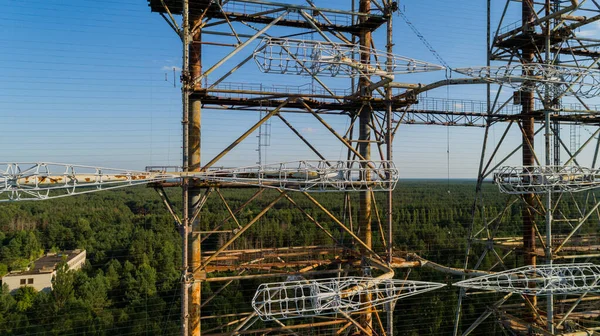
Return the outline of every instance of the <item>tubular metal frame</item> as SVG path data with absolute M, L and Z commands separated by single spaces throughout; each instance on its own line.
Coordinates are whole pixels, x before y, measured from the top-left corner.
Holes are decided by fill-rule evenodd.
M 544 2 L 506 0 L 498 27 L 505 27 L 492 34 L 491 19 L 492 0 L 487 0 L 487 63 L 485 67 L 456 69 L 457 71 L 488 83 L 488 122 L 482 148 L 470 234 L 466 248 L 464 269 L 474 272 L 491 263 L 490 271 L 508 269 L 510 264 L 525 265 L 532 268 L 549 267 L 556 260 L 576 260 L 597 257 L 594 246 L 572 246 L 581 241 L 587 241 L 581 231 L 591 218 L 598 218 L 596 211 L 600 205 L 592 190 L 599 146 L 595 150 L 590 165 L 581 154 L 592 143 L 598 131 L 574 151 L 567 147 L 560 133 L 560 125 L 568 121 L 568 113 L 582 120 L 598 113 L 582 99 L 598 96 L 599 81 L 597 65 L 600 55 L 595 48 L 595 42 L 578 37 L 578 28 L 599 21 L 600 6 L 596 2 L 576 1 L 565 2 L 551 0 Z M 454 335 L 469 335 L 493 314 L 502 316 L 500 326 L 509 334 L 518 334 L 533 330 L 542 334 L 552 335 L 567 332 L 588 332 L 585 320 L 577 320 L 577 316 L 589 316 L 584 304 L 578 314 L 573 314 L 581 300 L 575 300 L 569 308 L 564 301 L 556 300 L 552 291 L 545 291 L 543 308 L 536 299 L 508 294 L 492 305 L 468 326 L 462 322 L 462 306 L 469 301 L 470 288 L 461 287 L 456 313 Z M 522 107 L 521 113 L 513 116 L 496 144 L 490 145 L 491 128 L 495 123 L 493 114 L 495 110 L 512 102 Z M 484 195 L 484 183 L 492 175 L 502 191 L 509 194 L 504 207 L 491 214 Z M 520 209 L 521 215 L 522 237 L 497 237 L 500 227 Z M 573 109 L 560 103 L 565 96 L 572 96 L 585 107 Z M 521 136 L 521 145 L 511 148 L 507 145 L 511 128 Z M 504 24 L 511 10 L 522 14 L 521 21 L 508 26 Z M 521 155 L 522 166 L 502 167 L 517 155 Z M 516 89 L 509 99 L 500 99 L 506 88 Z M 559 317 L 555 313 L 557 304 L 568 313 Z M 567 210 L 569 202 L 575 203 L 576 211 Z M 537 150 L 537 137 L 543 137 L 542 146 Z M 507 62 L 502 66 L 491 65 L 492 61 Z M 589 292 L 588 299 L 598 299 L 596 293 Z M 500 84 L 499 90 L 493 92 L 491 84 Z M 597 125 L 583 120 L 579 125 Z
M 391 303 L 403 298 L 420 294 L 444 287 L 445 284 L 430 282 L 390 279 L 384 279 L 357 277 L 341 277 L 337 278 L 315 279 L 308 280 L 302 279 L 289 279 L 285 282 L 269 283 L 264 283 L 259 286 L 252 301 L 252 306 L 262 320 L 280 320 L 296 318 L 313 317 L 342 313 L 348 314 Z M 367 302 L 360 300 L 366 294 L 370 294 L 371 300 Z
M 508 194 L 541 194 L 549 192 L 557 193 L 572 192 L 577 192 L 599 188 L 600 186 L 600 169 L 593 169 L 577 166 L 542 166 L 510 167 L 501 167 L 498 171 L 494 173 L 494 182 L 498 185 L 500 192 Z
M 577 264 L 562 264 L 527 266 L 509 270 L 490 275 L 481 276 L 458 282 L 453 286 L 481 290 L 487 290 L 497 292 L 504 292 L 538 296 L 542 296 L 562 294 L 569 295 L 581 294 L 600 291 L 600 267 L 590 263 L 581 263 Z
M 209 182 L 227 182 L 245 184 L 262 187 L 276 188 L 283 190 L 311 192 L 325 192 L 358 191 L 368 189 L 375 191 L 385 191 L 394 189 L 400 175 L 393 162 L 385 161 L 364 161 L 358 160 L 350 161 L 306 160 L 304 161 L 286 162 L 232 169 L 214 170 L 203 173 L 198 179 Z M 368 180 L 364 177 L 368 175 Z
M 390 190 L 397 181 L 398 171 L 390 163 L 393 132 L 391 108 L 405 108 L 412 102 L 408 99 L 382 100 L 391 98 L 391 87 L 385 87 L 390 78 L 375 83 L 371 82 L 371 58 L 365 52 L 351 57 L 354 61 L 346 63 L 359 71 L 359 83 L 352 82 L 350 95 L 339 98 L 316 74 L 310 77 L 331 97 L 328 104 L 316 104 L 309 96 L 286 94 L 273 96 L 261 89 L 258 94 L 263 100 L 226 98 L 215 89 L 253 58 L 252 54 L 238 57 L 252 48 L 248 47 L 280 29 L 311 29 L 326 41 L 338 40 L 343 44 L 357 42 L 364 48 L 370 48 L 371 33 L 387 21 L 391 24 L 392 14 L 397 8 L 396 3 L 388 0 L 359 0 L 359 7 L 346 10 L 319 8 L 309 1 L 307 6 L 257 0 L 214 1 L 210 0 L 149 0 L 151 10 L 160 13 L 183 42 L 182 90 L 183 172 L 168 173 L 182 178 L 181 183 L 158 182 L 153 184 L 178 225 L 182 238 L 181 310 L 182 336 L 205 334 L 202 330 L 202 307 L 210 301 L 202 292 L 203 282 L 219 282 L 224 279 L 250 279 L 280 277 L 284 274 L 309 274 L 317 276 L 331 273 L 330 265 L 341 263 L 351 267 L 353 273 L 367 273 L 374 267 L 386 277 L 392 277 L 394 272 L 381 261 L 388 257 L 391 246 L 377 252 L 373 250 L 372 224 L 382 225 L 380 217 L 372 218 L 371 207 L 377 208 L 372 195 L 376 189 Z M 280 201 L 289 201 L 324 233 L 323 237 L 337 247 L 336 235 L 329 226 L 323 225 L 286 193 L 290 186 L 294 190 L 299 190 L 338 228 L 353 240 L 362 265 L 358 267 L 350 260 L 328 253 L 317 264 L 310 260 L 291 260 L 283 253 L 277 261 L 259 268 L 247 268 L 249 274 L 224 275 L 218 270 L 242 268 L 245 263 L 237 262 L 224 266 L 219 263 L 219 257 L 227 254 L 242 235 Z M 263 169 L 255 166 L 246 169 L 216 170 L 222 158 L 274 116 L 279 117 L 323 161 L 280 164 Z M 216 156 L 201 167 L 202 142 L 199 135 L 203 112 L 205 108 L 230 109 L 256 108 L 265 113 L 263 117 Z M 335 160 L 324 163 L 326 159 L 282 114 L 291 110 L 311 114 L 333 134 L 348 151 L 347 159 L 341 163 Z M 241 185 L 274 188 L 280 193 L 247 222 L 240 219 L 239 212 L 262 196 L 262 187 L 238 208 L 233 208 L 219 189 L 225 185 Z M 306 192 L 333 188 L 343 192 L 355 190 L 359 193 L 361 211 L 356 217 L 360 225 L 354 227 L 346 221 L 354 215 L 350 203 L 344 208 L 343 220 L 339 219 Z M 230 215 L 207 231 L 201 228 L 199 219 L 204 215 L 203 205 L 217 194 Z M 378 310 L 368 308 L 357 322 L 350 315 L 342 318 L 351 323 L 347 330 L 355 329 L 369 336 L 376 329 L 385 330 L 381 321 L 377 327 L 373 322 Z M 258 317 L 255 312 L 218 328 L 233 334 L 250 331 Z M 341 134 L 319 116 L 325 111 L 333 111 L 352 120 L 348 130 Z M 162 187 L 172 185 L 182 186 L 183 204 L 181 219 Z M 213 64 L 203 64 L 206 45 L 232 48 Z M 206 256 L 203 252 L 203 241 L 212 235 L 227 233 L 215 250 Z M 234 44 L 214 43 L 204 39 L 212 32 L 236 40 Z M 263 332 L 283 330 L 293 332 L 297 326 L 274 320 L 276 327 L 266 327 Z M 360 103 L 371 98 L 373 93 L 380 100 L 375 109 Z M 379 148 L 379 162 L 371 157 L 371 147 Z M 220 75 L 209 87 L 202 87 L 215 73 Z M 182 24 L 177 23 L 173 15 L 182 14 Z M 215 296 L 232 282 L 228 281 L 216 291 Z M 380 232 L 389 236 L 391 242 L 392 231 L 386 232 L 381 228 Z M 388 316 L 386 323 L 392 325 L 392 317 Z M 360 300 L 371 302 L 362 294 Z M 342 270 L 333 270 L 340 277 Z M 242 35 L 238 30 L 240 26 L 245 31 Z M 385 110 L 385 115 L 374 113 Z M 249 263 L 260 263 L 258 258 Z M 392 54 L 390 44 L 387 54 Z
M 151 183 L 159 181 L 176 180 L 184 178 L 211 183 L 227 183 L 305 192 L 358 191 L 368 189 L 375 191 L 393 190 L 397 183 L 399 175 L 393 162 L 383 161 L 345 161 L 306 160 L 228 169 L 213 169 L 203 172 L 166 172 L 148 171 L 144 172 L 110 168 L 54 163 L 0 163 L 0 202 L 11 201 L 41 200 Z M 368 174 L 368 183 L 364 178 Z
M 158 181 L 179 178 L 173 174 L 167 174 L 88 166 L 56 163 L 0 163 L 0 201 L 17 201 L 40 200 L 69 196 L 85 193 L 145 184 Z
M 501 66 L 492 66 L 461 68 L 453 69 L 456 72 L 472 77 L 496 83 L 505 84 L 515 89 L 528 91 L 535 90 L 544 91 L 542 90 L 552 89 L 551 95 L 556 97 L 565 95 L 569 95 L 587 98 L 592 98 L 600 95 L 600 70 L 592 68 L 535 63 L 521 64 Z M 532 82 L 535 84 L 524 86 L 523 82 Z M 546 84 L 553 84 L 549 86 Z
M 355 44 L 345 44 L 322 41 L 284 39 L 268 37 L 263 39 L 261 44 L 255 49 L 254 58 L 261 72 L 270 73 L 300 75 L 324 75 L 334 77 L 355 77 L 369 75 L 374 75 L 393 79 L 394 75 L 444 70 L 445 67 L 414 59 L 391 54 L 381 51 L 363 48 Z M 367 66 L 355 60 L 356 56 L 364 54 L 369 56 L 373 62 Z
M 212 272 L 210 263 L 220 255 L 227 253 L 234 242 L 265 215 L 277 202 L 285 199 L 295 206 L 335 244 L 335 237 L 330 230 L 301 208 L 286 194 L 289 185 L 301 185 L 300 191 L 323 190 L 333 187 L 340 191 L 347 191 L 358 181 L 360 200 L 358 225 L 353 226 L 351 202 L 344 203 L 344 221 L 340 220 L 306 192 L 305 196 L 355 243 L 362 262 L 358 269 L 349 259 L 344 262 L 357 273 L 384 272 L 377 279 L 341 278 L 341 268 L 334 271 L 339 277 L 323 287 L 330 293 L 323 297 L 325 301 L 315 305 L 314 296 L 301 304 L 314 304 L 315 309 L 306 310 L 307 314 L 322 313 L 324 305 L 348 307 L 350 311 L 359 304 L 368 306 L 357 323 L 343 310 L 337 310 L 360 333 L 371 335 L 376 328 L 373 317 L 378 311 L 370 308 L 389 304 L 402 295 L 390 294 L 398 289 L 396 280 L 386 280 L 394 275 L 392 264 L 392 229 L 390 225 L 387 231 L 389 246 L 385 246 L 386 241 L 380 218 L 376 219 L 380 226 L 382 249 L 377 249 L 371 231 L 373 221 L 371 208 L 375 203 L 372 194 L 381 181 L 385 181 L 383 190 L 391 191 L 397 180 L 397 171 L 391 164 L 393 136 L 412 105 L 417 103 L 417 94 L 426 90 L 418 83 L 391 83 L 391 74 L 435 70 L 440 67 L 392 55 L 391 28 L 392 13 L 398 9 L 396 2 L 389 0 L 359 0 L 359 8 L 340 10 L 315 7 L 309 0 L 309 7 L 259 0 L 234 0 L 224 3 L 206 0 L 149 0 L 152 9 L 161 13 L 183 42 L 182 100 L 183 110 L 183 173 L 139 172 L 57 164 L 58 170 L 50 164 L 31 164 L 23 168 L 19 165 L 5 165 L 0 185 L 5 187 L 0 192 L 19 200 L 50 198 L 49 192 L 61 190 L 64 196 L 78 193 L 81 187 L 86 192 L 185 177 L 183 184 L 183 206 L 181 219 L 176 215 L 172 205 L 159 186 L 157 190 L 181 229 L 182 238 L 182 335 L 199 335 L 201 327 L 201 282 L 228 281 L 219 291 L 231 284 L 230 279 L 251 279 L 282 276 L 285 272 L 304 274 L 313 272 L 317 275 L 332 272 L 326 268 L 338 262 L 334 257 L 316 265 L 307 260 L 297 263 L 286 263 L 284 253 L 278 256 L 277 270 L 270 273 L 227 276 L 221 276 L 216 270 L 213 278 L 206 275 Z M 309 29 L 320 35 L 324 42 L 294 42 L 303 52 L 288 53 L 296 65 L 308 62 L 308 67 L 287 66 L 287 56 L 277 60 L 279 73 L 308 74 L 331 98 L 332 104 L 323 106 L 310 101 L 310 97 L 289 93 L 273 96 L 261 90 L 260 96 L 268 98 L 259 102 L 261 109 L 266 106 L 269 113 L 204 167 L 200 167 L 200 124 L 202 107 L 251 108 L 256 106 L 252 99 L 219 101 L 219 97 L 209 97 L 206 93 L 237 71 L 247 62 L 269 48 L 268 42 L 228 70 L 221 71 L 221 77 L 208 88 L 202 88 L 202 82 L 217 70 L 223 70 L 224 64 L 233 59 L 255 41 L 264 38 L 274 26 Z M 355 167 L 346 163 L 340 168 L 313 166 L 308 170 L 306 162 L 289 169 L 287 165 L 267 169 L 255 168 L 215 172 L 211 167 L 271 117 L 287 111 L 288 105 L 296 111 L 314 115 L 348 150 L 348 162 L 359 162 Z M 546 134 L 549 140 L 549 111 L 556 111 L 548 97 L 558 99 L 567 94 L 583 97 L 595 96 L 597 92 L 596 62 L 584 64 L 587 69 L 576 69 L 560 65 L 548 65 L 526 61 L 519 67 L 511 68 L 508 76 L 492 75 L 492 67 L 476 75 L 472 70 L 464 70 L 485 82 L 494 77 L 504 84 L 515 85 L 521 81 L 530 83 L 521 92 L 534 91 L 549 96 L 543 97 Z M 286 182 L 278 185 L 279 195 L 246 223 L 240 223 L 236 215 L 263 193 L 261 189 L 235 211 L 215 187 L 206 187 L 204 193 L 190 182 L 191 178 L 211 182 L 245 183 L 260 187 L 268 187 L 282 179 Z M 519 47 L 510 46 L 511 40 L 523 33 L 537 33 L 542 25 L 546 25 L 547 42 L 551 41 L 551 32 L 570 31 L 599 19 L 597 17 L 585 18 L 574 24 L 564 24 L 570 20 L 565 16 L 581 9 L 577 0 L 572 0 L 570 6 L 558 6 L 556 13 L 525 22 L 534 30 L 517 28 L 495 35 L 493 52 L 498 52 L 499 59 L 507 55 L 497 47 L 508 49 L 511 59 L 518 57 Z M 232 33 L 218 32 L 237 40 L 230 52 L 203 72 L 202 45 L 209 45 L 210 41 L 202 41 L 203 31 L 208 28 L 227 25 Z M 207 233 L 200 231 L 198 223 L 207 199 L 213 194 L 219 194 L 230 215 Z M 317 76 L 327 74 L 357 77 L 358 81 L 352 80 L 351 94 L 339 97 Z M 318 114 L 327 110 L 337 111 L 351 120 L 348 130 L 343 136 L 327 124 Z M 202 239 L 222 231 L 232 235 L 205 259 L 201 259 Z M 388 21 L 388 41 L 386 53 L 372 51 L 372 32 Z M 249 330 L 262 309 L 258 310 L 237 321 L 223 326 L 232 334 Z M 546 240 L 547 257 L 551 260 L 600 204 L 596 202 L 595 206 L 574 226 L 573 230 L 557 248 L 553 249 L 551 239 Z M 485 168 L 483 153 L 478 186 L 495 169 L 489 169 L 495 152 Z M 293 331 L 295 326 L 282 324 L 278 319 L 272 318 L 279 326 L 263 329 L 264 334 L 280 330 Z M 574 55 L 597 55 L 583 42 L 581 48 L 569 48 Z M 500 265 L 504 265 L 504 259 L 491 246 L 479 260 L 475 268 L 479 267 L 486 253 L 494 253 Z M 495 220 L 485 222 L 485 228 L 481 231 L 472 230 L 471 239 L 497 224 Z M 377 164 L 371 157 L 371 147 L 379 149 L 382 165 Z M 238 33 L 234 27 L 240 24 L 256 32 L 251 35 Z M 340 278 L 348 283 L 343 286 L 357 289 L 342 294 L 338 291 Z M 273 287 L 263 286 L 265 293 L 274 293 L 287 285 L 279 283 Z M 392 223 L 392 194 L 388 193 L 388 223 Z M 336 52 L 334 46 L 350 45 L 351 54 Z M 231 219 L 238 226 L 233 229 L 218 231 Z M 413 110 L 413 115 L 444 115 L 423 110 Z M 319 157 L 323 157 L 302 135 L 295 132 Z M 393 87 L 407 89 L 396 96 L 391 96 Z M 181 27 L 174 19 L 173 14 L 183 14 Z M 451 110 L 445 116 L 464 116 L 464 113 Z M 547 209 L 552 209 L 551 194 L 547 193 Z M 418 283 L 408 281 L 414 285 L 411 294 L 419 292 Z M 552 311 L 548 309 L 548 326 L 552 327 Z M 372 82 L 370 76 L 382 76 L 381 82 Z M 546 220 L 552 224 L 552 212 L 546 211 Z M 560 27 L 550 27 L 550 23 L 560 19 Z M 452 84 L 448 79 L 445 84 L 433 85 L 428 89 Z M 532 130 L 522 130 L 526 136 L 534 136 Z M 493 309 L 499 308 L 506 300 L 493 304 Z M 387 317 L 388 328 L 393 325 L 392 316 Z M 292 55 L 306 57 L 298 63 Z M 423 117 L 424 124 L 437 118 Z M 291 180 L 288 174 L 295 175 L 301 182 Z M 286 296 L 286 302 L 302 302 Z M 562 53 L 565 48 L 559 45 L 555 53 Z M 487 109 L 489 114 L 498 106 L 494 104 Z M 341 297 L 357 298 L 344 303 Z M 577 40 L 573 33 L 569 33 L 569 41 Z M 494 119 L 488 118 L 486 133 Z M 278 171 L 276 179 L 270 180 L 273 171 Z M 268 273 L 276 267 L 263 266 Z M 295 288 L 303 288 L 304 279 Z M 270 64 L 263 69 L 269 71 L 273 69 Z M 441 125 L 455 125 L 452 120 Z M 226 267 L 233 268 L 244 264 L 234 264 Z M 194 2 L 194 11 L 190 10 L 190 2 Z M 401 121 L 391 122 L 395 115 Z M 533 146 L 524 142 L 521 148 Z M 241 94 L 257 94 L 242 90 Z M 472 84 L 476 82 L 459 81 L 465 84 Z M 83 170 L 83 174 L 76 173 L 75 169 Z M 299 272 L 297 265 L 305 266 Z M 470 244 L 467 248 L 467 260 L 469 255 Z M 491 313 L 485 312 L 483 320 Z M 310 54 L 306 50 L 319 51 Z M 509 128 L 514 119 L 503 119 L 510 121 Z M 273 42 L 272 47 L 281 48 Z M 260 260 L 256 259 L 248 262 L 255 263 Z M 330 292 L 340 294 L 338 298 Z M 470 263 L 466 260 L 465 270 Z M 330 41 L 336 38 L 340 43 Z M 551 57 L 544 59 L 550 63 Z M 542 85 L 532 85 L 538 81 Z M 300 314 L 292 310 L 290 314 Z M 253 24 L 263 25 L 256 28 Z M 519 75 L 519 68 L 524 74 Z

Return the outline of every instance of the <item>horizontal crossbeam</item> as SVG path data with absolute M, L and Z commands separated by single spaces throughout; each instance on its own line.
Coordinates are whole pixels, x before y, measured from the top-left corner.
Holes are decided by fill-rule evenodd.
M 0 201 L 41 200 L 162 181 L 177 180 L 183 178 L 187 178 L 206 183 L 226 183 L 307 192 L 356 191 L 363 190 L 383 191 L 395 189 L 400 174 L 392 161 L 347 161 L 303 160 L 237 168 L 225 168 L 213 169 L 203 172 L 181 172 L 149 171 L 145 172 L 110 168 L 54 163 L 0 163 Z

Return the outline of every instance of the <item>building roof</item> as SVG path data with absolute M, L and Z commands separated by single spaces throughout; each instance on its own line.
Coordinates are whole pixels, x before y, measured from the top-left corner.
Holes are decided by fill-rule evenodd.
M 55 269 L 57 264 L 63 261 L 69 262 L 70 261 L 85 251 L 86 250 L 77 249 L 75 250 L 70 250 L 64 251 L 57 253 L 48 253 L 44 256 L 34 261 L 34 267 L 26 271 L 10 273 L 4 276 L 6 277 L 13 276 L 29 275 L 32 274 L 39 274 L 52 273 Z

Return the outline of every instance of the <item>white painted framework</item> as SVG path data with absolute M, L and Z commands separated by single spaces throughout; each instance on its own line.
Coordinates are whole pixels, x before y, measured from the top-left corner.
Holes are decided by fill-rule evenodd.
M 358 160 L 348 161 L 342 160 L 338 161 L 324 160 L 303 160 L 237 168 L 231 169 L 215 170 L 203 173 L 200 179 L 209 182 L 227 182 L 257 186 L 276 188 L 285 190 L 313 192 L 346 191 L 358 191 L 370 188 L 374 191 L 394 190 L 400 174 L 392 161 L 364 161 Z
M 575 192 L 593 189 L 600 187 L 600 169 L 594 169 L 578 166 L 507 166 L 499 169 L 494 175 L 494 182 L 498 185 L 500 192 L 508 194 L 540 194 L 550 192 Z
M 560 294 L 581 294 L 591 292 L 600 292 L 600 267 L 591 263 L 575 263 L 573 264 L 565 264 L 526 266 L 505 271 L 489 275 L 481 276 L 458 282 L 453 285 L 460 287 L 498 292 L 506 292 L 537 296 L 553 295 Z
M 590 98 L 600 95 L 600 70 L 590 68 L 538 63 L 530 63 L 528 64 L 518 64 L 499 66 L 488 66 L 461 68 L 453 69 L 454 71 L 468 76 L 486 80 L 495 83 L 508 85 L 518 90 L 553 90 L 552 94 L 556 96 L 569 95 L 574 95 L 579 97 Z M 524 81 L 532 85 L 523 85 Z
M 399 299 L 431 291 L 442 287 L 446 284 L 419 281 L 357 277 L 341 277 L 337 278 L 317 279 L 310 280 L 298 279 L 274 283 L 264 283 L 259 286 L 252 301 L 253 308 L 262 320 L 278 320 L 319 316 L 340 313 L 350 313 L 359 311 L 393 302 Z M 371 301 L 360 300 L 367 294 L 371 295 Z
M 0 163 L 0 202 L 7 201 L 41 200 L 60 197 L 169 180 L 177 180 L 183 178 L 191 178 L 208 183 L 228 183 L 306 192 L 357 191 L 370 189 L 374 191 L 385 191 L 394 189 L 400 174 L 392 161 L 356 161 L 302 160 L 236 168 L 213 169 L 203 172 L 189 172 L 139 171 L 55 163 Z
M 377 50 L 363 50 L 358 44 L 346 44 L 323 41 L 300 40 L 273 38 L 264 38 L 254 53 L 254 58 L 261 72 L 269 73 L 303 75 L 325 75 L 333 77 L 350 77 L 374 75 L 393 78 L 393 75 L 444 70 L 446 67 L 422 61 Z M 357 61 L 357 55 L 368 54 L 372 59 L 372 63 L 368 66 Z M 390 58 L 391 64 L 390 68 L 385 62 Z

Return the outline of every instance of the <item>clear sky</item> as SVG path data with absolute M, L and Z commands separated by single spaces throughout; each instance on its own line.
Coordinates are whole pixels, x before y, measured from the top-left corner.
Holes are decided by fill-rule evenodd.
M 49 0 L 0 0 L 0 87 L 0 161 L 17 162 L 44 161 L 73 163 L 142 170 L 147 165 L 179 165 L 181 158 L 181 100 L 178 71 L 174 88 L 172 68 L 181 68 L 181 43 L 175 34 L 157 13 L 151 13 L 145 0 L 120 0 L 109 1 L 87 0 L 71 1 Z M 401 126 L 395 142 L 395 160 L 402 172 L 402 177 L 475 178 L 484 130 L 476 128 L 429 126 Z M 485 64 L 485 1 L 404 0 L 400 5 L 408 17 L 452 68 Z M 207 160 L 258 119 L 258 114 L 205 110 L 203 116 L 203 161 Z M 281 122 L 273 120 L 271 127 L 271 141 L 267 151 L 267 162 L 310 158 L 309 153 Z M 332 159 L 344 158 L 343 149 L 315 120 L 307 116 L 291 115 L 289 120 Z M 395 53 L 435 63 L 436 59 L 398 16 L 394 16 Z M 230 81 L 248 83 L 299 85 L 310 83 L 306 77 L 276 76 L 260 73 L 251 61 Z M 251 165 L 257 161 L 257 138 L 252 136 L 222 162 L 227 165 Z M 428 97 L 485 100 L 485 91 L 482 87 L 446 88 L 428 93 Z M 429 82 L 445 78 L 443 72 L 409 76 L 395 79 L 404 82 Z M 212 47 L 203 62 L 210 64 L 229 49 Z M 327 118 L 338 130 L 347 126 L 347 118 Z M 255 48 L 255 44 L 226 65 L 231 66 Z M 493 1 L 496 21 L 503 1 Z M 502 128 L 491 131 L 492 143 L 500 137 Z M 332 86 L 345 88 L 348 82 L 329 80 Z M 318 6 L 328 5 L 327 1 L 315 1 Z M 581 129 L 582 139 L 590 131 Z M 512 137 L 519 141 L 519 135 L 513 132 Z M 207 40 L 218 41 L 223 39 L 212 37 Z M 598 26 L 586 33 L 593 34 Z M 516 20 L 518 13 L 510 13 Z M 381 40 L 377 48 L 384 48 Z

